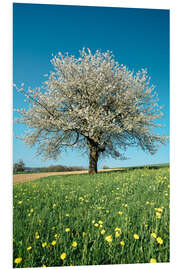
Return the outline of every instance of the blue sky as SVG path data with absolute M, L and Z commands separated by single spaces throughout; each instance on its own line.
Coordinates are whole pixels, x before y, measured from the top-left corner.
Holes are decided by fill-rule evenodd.
M 13 9 L 13 82 L 19 84 L 23 82 L 28 86 L 34 87 L 39 86 L 46 79 L 42 76 L 54 68 L 50 63 L 53 54 L 55 55 L 60 51 L 78 55 L 78 51 L 84 47 L 90 48 L 93 52 L 97 49 L 102 49 L 100 51 L 111 50 L 115 56 L 116 60 L 121 64 L 127 65 L 129 69 L 137 70 L 141 68 L 147 68 L 149 74 L 152 82 L 156 87 L 159 97 L 159 103 L 164 106 L 164 117 L 160 122 L 164 125 L 163 134 L 169 136 L 169 10 L 113 8 L 52 5 L 26 4 L 14 4 Z M 36 167 L 57 164 L 80 166 L 88 167 L 88 157 L 83 155 L 79 152 L 70 150 L 62 155 L 60 159 L 56 161 L 51 160 L 47 162 L 42 162 L 40 158 L 36 156 L 35 148 L 30 148 L 14 137 L 13 140 L 13 158 L 14 162 L 20 159 L 24 160 L 26 166 Z M 169 145 L 160 147 L 157 153 L 153 156 L 143 152 L 140 149 L 132 148 L 127 151 L 128 160 L 124 161 L 119 160 L 107 159 L 98 162 L 99 169 L 104 165 L 111 167 L 129 166 L 169 162 Z M 24 97 L 14 90 L 13 95 L 14 108 L 26 106 L 24 103 Z M 14 124 L 14 135 L 23 135 L 24 131 L 24 126 Z

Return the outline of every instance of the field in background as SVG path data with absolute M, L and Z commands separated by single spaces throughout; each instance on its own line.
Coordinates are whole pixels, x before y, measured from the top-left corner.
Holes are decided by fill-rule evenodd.
M 14 185 L 13 190 L 14 195 L 13 206 L 13 263 L 14 267 L 31 267 L 73 265 L 91 265 L 139 263 L 158 262 L 169 262 L 169 167 L 163 168 L 151 168 L 127 169 L 120 172 L 115 172 L 101 173 L 96 175 L 90 176 L 86 174 L 78 175 L 67 175 L 51 176 L 30 182 L 21 183 Z

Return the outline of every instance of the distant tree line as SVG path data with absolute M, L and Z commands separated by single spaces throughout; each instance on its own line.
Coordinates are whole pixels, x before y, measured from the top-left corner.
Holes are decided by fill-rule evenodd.
M 46 172 L 58 172 L 75 171 L 81 171 L 86 169 L 80 166 L 70 166 L 58 165 L 46 167 L 37 168 L 25 167 L 25 162 L 24 164 L 23 160 L 19 160 L 18 162 L 13 164 L 13 172 L 14 174 L 23 173 L 29 173 Z

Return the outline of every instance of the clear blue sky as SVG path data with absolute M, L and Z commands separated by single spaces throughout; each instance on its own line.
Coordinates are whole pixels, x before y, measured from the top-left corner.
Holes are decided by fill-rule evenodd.
M 40 86 L 45 79 L 43 75 L 54 69 L 51 64 L 52 54 L 56 55 L 59 51 L 66 52 L 70 54 L 78 55 L 78 51 L 84 47 L 90 48 L 93 52 L 98 49 L 102 51 L 111 50 L 120 64 L 123 64 L 136 71 L 141 68 L 147 68 L 149 74 L 152 82 L 156 87 L 159 97 L 159 103 L 164 106 L 164 116 L 160 123 L 164 124 L 163 135 L 169 135 L 169 10 L 137 9 L 98 7 L 65 6 L 59 5 L 19 4 L 13 4 L 13 82 L 17 84 L 24 82 L 26 87 L 30 86 L 33 87 Z M 28 147 L 14 137 L 13 140 L 13 160 L 15 162 L 22 158 L 27 166 L 38 167 L 59 164 L 88 167 L 88 157 L 83 155 L 79 152 L 70 150 L 62 155 L 60 159 L 56 161 L 51 160 L 47 162 L 43 162 L 39 157 L 36 157 L 36 149 Z M 169 162 L 169 143 L 165 146 L 161 146 L 155 155 L 147 154 L 136 148 L 132 148 L 127 151 L 128 160 L 124 161 L 111 159 L 100 160 L 97 167 L 101 168 L 103 164 L 113 167 L 129 166 Z M 14 108 L 27 106 L 24 102 L 24 97 L 14 89 L 13 96 Z M 25 126 L 14 124 L 14 135 L 23 135 Z M 16 112 L 13 116 L 17 117 Z

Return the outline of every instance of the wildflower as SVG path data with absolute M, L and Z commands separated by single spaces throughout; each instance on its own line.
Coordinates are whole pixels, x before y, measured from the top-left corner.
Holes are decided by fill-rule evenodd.
M 31 214 L 29 212 L 27 216 L 31 216 Z
M 150 263 L 157 263 L 157 260 L 153 258 L 151 258 L 150 261 Z
M 77 242 L 75 240 L 72 244 L 73 247 L 76 247 L 77 246 Z
M 55 234 L 54 237 L 57 239 L 59 236 L 59 234 Z
M 68 217 L 71 215 L 68 213 L 65 215 Z
M 105 240 L 108 242 L 112 242 L 112 235 L 109 235 L 105 237 Z
M 103 223 L 103 221 L 99 220 L 98 222 L 101 226 Z
M 83 237 L 87 234 L 85 232 L 82 233 Z
M 18 204 L 22 204 L 22 201 L 18 201 Z
M 13 261 L 17 264 L 19 264 L 22 260 L 22 258 L 20 256 L 19 258 L 17 258 Z
M 124 213 L 121 211 L 118 212 L 120 216 Z
M 93 225 L 95 222 L 95 220 L 93 220 L 92 223 Z
M 117 227 L 116 227 L 114 231 L 116 232 L 118 232 L 116 231 L 121 232 L 121 228 Z
M 38 239 L 41 237 L 39 235 L 37 231 L 35 234 L 35 238 Z
M 30 245 L 28 248 L 27 246 L 27 251 L 31 250 L 32 248 Z
M 42 244 L 43 249 L 46 245 L 47 247 L 47 243 L 45 242 L 43 243 Z
M 66 232 L 70 232 L 70 228 L 66 228 L 65 230 Z
M 102 228 L 103 227 L 102 223 L 100 226 L 99 224 L 99 228 Z
M 101 234 L 104 235 L 105 234 L 105 230 L 103 230 L 105 229 L 101 230 Z
M 95 223 L 94 226 L 97 227 L 100 225 L 97 223 Z
M 162 211 L 162 208 L 155 208 L 155 211 L 162 213 L 163 209 Z
M 117 231 L 116 230 L 115 237 L 119 237 L 120 235 L 121 234 Z
M 159 237 L 156 239 L 159 244 L 163 244 L 163 241 L 161 237 Z
M 56 206 L 56 204 L 53 204 L 53 208 L 57 207 Z
M 156 211 L 156 216 L 159 220 L 161 217 L 161 213 L 157 212 Z
M 66 257 L 67 256 L 66 253 L 62 253 L 60 257 L 63 261 Z
M 138 234 L 134 234 L 134 238 L 138 240 L 139 239 L 139 235 Z
M 46 267 L 47 266 L 43 264 L 42 267 Z
M 54 239 L 51 244 L 52 245 L 54 246 L 56 243 L 56 241 Z
M 126 244 L 124 243 L 126 242 L 122 241 L 119 243 L 123 246 Z
M 31 214 L 34 210 L 32 207 L 30 210 Z
M 157 237 L 156 233 L 151 233 L 151 237 L 156 238 L 157 238 Z

